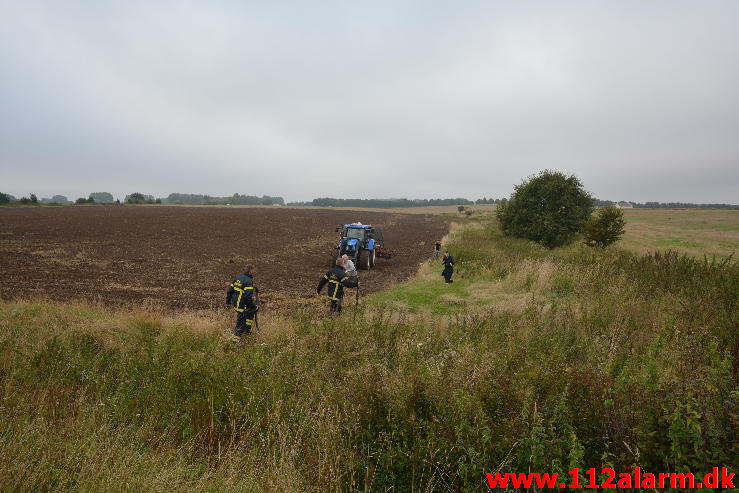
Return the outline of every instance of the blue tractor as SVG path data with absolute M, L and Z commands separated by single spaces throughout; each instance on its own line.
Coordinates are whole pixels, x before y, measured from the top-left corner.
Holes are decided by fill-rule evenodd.
M 375 266 L 376 257 L 389 257 L 387 250 L 383 248 L 384 245 L 382 232 L 380 228 L 353 222 L 352 224 L 346 224 L 342 227 L 337 227 L 335 231 L 341 233 L 341 237 L 335 248 L 336 251 L 333 259 L 345 254 L 352 260 L 357 268 L 361 268 L 367 270 Z

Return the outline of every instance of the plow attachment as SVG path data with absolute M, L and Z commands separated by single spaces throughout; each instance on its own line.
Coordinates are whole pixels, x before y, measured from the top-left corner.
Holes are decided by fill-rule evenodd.
M 388 248 L 379 247 L 375 247 L 376 256 L 382 258 L 391 258 L 397 254 L 396 252 Z

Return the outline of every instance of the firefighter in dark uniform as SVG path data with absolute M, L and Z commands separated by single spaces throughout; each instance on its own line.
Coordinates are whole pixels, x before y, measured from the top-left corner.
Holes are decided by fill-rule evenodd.
M 236 323 L 232 338 L 234 342 L 239 341 L 242 335 L 251 333 L 251 330 L 254 323 L 255 316 L 259 308 L 255 302 L 255 289 L 253 281 L 253 277 L 255 272 L 254 266 L 250 264 L 245 267 L 245 272 L 233 280 L 229 287 L 226 297 L 226 303 L 232 306 L 237 313 L 236 319 Z
M 443 265 L 444 263 L 444 268 L 441 275 L 445 278 L 445 283 L 452 283 L 453 281 L 451 278 L 453 274 L 454 259 L 453 258 L 448 251 L 445 251 L 442 261 Z
M 341 312 L 341 305 L 344 294 L 344 288 L 356 288 L 360 282 L 349 277 L 343 267 L 343 260 L 339 257 L 336 261 L 336 265 L 325 274 L 320 280 L 317 287 L 318 295 L 328 282 L 327 294 L 330 300 L 330 312 L 335 313 Z

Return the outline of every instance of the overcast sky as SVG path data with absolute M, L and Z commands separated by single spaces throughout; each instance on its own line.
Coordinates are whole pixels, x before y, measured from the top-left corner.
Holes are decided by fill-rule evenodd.
M 547 168 L 576 174 L 595 196 L 606 199 L 739 203 L 739 0 L 604 1 L 352 2 L 143 1 L 139 2 L 0 0 L 0 191 L 19 196 L 34 192 L 40 197 L 62 194 L 72 198 L 106 190 L 118 197 L 136 191 L 163 197 L 171 193 L 280 195 L 289 201 L 319 197 L 506 197 L 523 177 Z

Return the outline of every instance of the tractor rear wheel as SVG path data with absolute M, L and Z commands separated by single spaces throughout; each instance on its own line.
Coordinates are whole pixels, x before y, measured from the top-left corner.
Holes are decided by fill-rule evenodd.
M 365 251 L 365 253 L 364 257 L 360 259 L 360 261 L 361 265 L 364 270 L 369 270 L 371 266 L 370 264 L 370 260 L 371 252 L 369 251 Z

